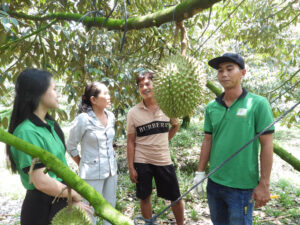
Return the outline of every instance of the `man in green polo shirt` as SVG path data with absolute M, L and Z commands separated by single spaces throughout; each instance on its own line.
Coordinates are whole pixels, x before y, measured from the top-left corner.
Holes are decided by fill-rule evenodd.
M 241 82 L 246 73 L 244 60 L 240 55 L 233 53 L 225 53 L 223 56 L 215 58 L 209 61 L 209 65 L 218 71 L 218 79 L 225 90 L 223 94 L 208 104 L 206 108 L 204 128 L 205 134 L 201 149 L 199 165 L 193 183 L 197 183 L 204 178 L 205 174 L 204 170 L 208 162 L 210 163 L 210 171 L 216 168 L 225 160 L 253 138 L 273 121 L 272 111 L 268 102 L 265 98 L 248 92 L 241 86 Z M 214 225 L 237 224 L 252 224 L 252 218 L 253 206 L 258 207 L 264 206 L 270 200 L 269 183 L 273 157 L 273 147 L 272 134 L 274 131 L 274 127 L 272 127 L 244 149 L 209 178 L 207 186 L 207 197 L 212 221 Z M 202 186 L 198 185 L 197 189 L 198 194 L 202 192 Z M 260 153 L 260 177 L 258 158 Z M 259 144 L 261 148 L 259 153 Z

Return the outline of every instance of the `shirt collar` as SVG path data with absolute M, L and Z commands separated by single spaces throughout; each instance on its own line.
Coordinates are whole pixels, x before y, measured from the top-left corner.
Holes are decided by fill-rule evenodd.
M 50 127 L 50 125 L 43 122 L 38 116 L 33 113 L 27 118 L 36 126 L 42 127 L 46 127 L 48 130 Z M 45 117 L 48 122 L 53 123 L 53 121 L 51 117 L 47 114 L 46 113 L 46 117 Z
M 92 107 L 89 107 L 87 113 L 87 114 L 97 121 L 98 121 L 98 119 L 96 115 L 92 109 Z M 107 109 L 104 109 L 105 114 L 106 113 L 108 120 L 110 119 L 109 116 L 109 112 L 108 114 Z
M 40 127 L 44 127 L 48 129 L 48 131 L 52 133 L 51 126 L 52 126 L 65 147 L 65 143 L 64 134 L 60 127 L 59 126 L 49 114 L 47 112 L 45 119 L 47 120 L 47 124 L 43 122 L 40 118 L 33 113 L 28 117 L 28 118 L 30 122 L 31 122 L 36 126 Z
M 147 108 L 142 100 L 138 105 L 139 108 L 147 109 Z
M 92 107 L 88 107 L 87 114 L 94 119 L 96 119 L 96 116 L 93 110 L 92 111 Z
M 146 110 L 149 110 L 145 105 L 143 101 L 143 99 L 138 105 L 139 108 L 142 108 Z M 159 105 L 157 111 L 161 110 L 160 109 Z
M 225 94 L 225 92 L 224 92 L 214 100 L 218 101 L 217 102 L 227 108 L 228 108 L 225 103 L 223 99 L 223 98 Z M 238 97 L 236 101 L 237 101 L 246 96 L 248 92 L 245 88 L 242 88 L 242 94 Z

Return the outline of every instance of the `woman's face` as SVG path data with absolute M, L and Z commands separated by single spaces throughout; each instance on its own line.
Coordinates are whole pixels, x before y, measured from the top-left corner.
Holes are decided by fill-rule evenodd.
M 95 107 L 102 109 L 110 107 L 111 104 L 110 99 L 109 91 L 107 87 L 105 85 L 101 84 L 97 84 L 97 88 L 101 91 L 100 92 L 97 97 L 92 96 L 91 99 L 92 106 Z
M 44 108 L 49 109 L 57 109 L 59 105 L 58 100 L 59 95 L 58 94 L 56 90 L 56 86 L 55 82 L 53 78 L 51 78 L 49 87 L 48 88 L 46 92 L 41 96 L 40 103 Z

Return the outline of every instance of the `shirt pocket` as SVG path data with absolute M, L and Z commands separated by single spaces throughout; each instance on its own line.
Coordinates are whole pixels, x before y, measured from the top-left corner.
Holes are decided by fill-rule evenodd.
M 81 161 L 83 164 L 92 165 L 90 166 L 95 165 L 99 163 L 99 160 L 97 159 L 84 159 Z
M 99 160 L 97 159 L 94 159 L 90 160 L 81 160 L 80 165 L 80 177 L 84 179 L 91 179 L 98 178 L 99 176 Z

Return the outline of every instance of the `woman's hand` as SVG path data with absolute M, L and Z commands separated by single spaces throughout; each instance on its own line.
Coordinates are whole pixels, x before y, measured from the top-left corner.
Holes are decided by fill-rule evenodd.
M 73 201 L 72 204 L 74 206 L 79 207 L 84 210 L 89 214 L 92 215 L 94 214 L 91 206 L 88 205 L 80 201 Z
M 72 193 L 71 191 L 72 195 L 72 201 L 74 202 L 78 202 L 82 201 L 82 199 L 81 195 L 76 192 L 76 191 L 72 189 Z
M 79 166 L 81 158 L 78 154 L 77 156 L 73 157 L 72 158 L 78 166 Z

